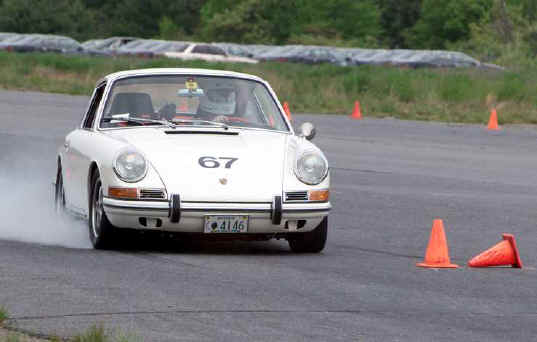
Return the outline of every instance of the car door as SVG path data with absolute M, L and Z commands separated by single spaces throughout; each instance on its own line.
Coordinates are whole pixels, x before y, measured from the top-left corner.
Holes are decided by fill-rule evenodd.
M 92 158 L 88 154 L 88 147 L 92 143 L 91 141 L 96 133 L 94 131 L 96 124 L 97 111 L 102 101 L 105 88 L 105 82 L 95 88 L 86 113 L 80 127 L 68 135 L 64 144 L 65 150 L 65 157 L 64 168 L 66 171 L 66 195 L 70 204 L 76 209 L 83 212 L 87 212 L 87 183 L 89 168 Z

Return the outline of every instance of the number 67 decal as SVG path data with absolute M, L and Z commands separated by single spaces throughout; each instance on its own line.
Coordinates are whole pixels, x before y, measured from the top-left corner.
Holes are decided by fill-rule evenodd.
M 219 157 L 217 158 L 208 156 L 204 156 L 199 158 L 198 162 L 202 167 L 207 168 L 219 168 L 222 164 L 217 160 L 221 160 L 225 161 L 227 160 L 224 167 L 228 169 L 231 168 L 232 164 L 236 161 L 239 159 L 238 158 L 224 157 Z

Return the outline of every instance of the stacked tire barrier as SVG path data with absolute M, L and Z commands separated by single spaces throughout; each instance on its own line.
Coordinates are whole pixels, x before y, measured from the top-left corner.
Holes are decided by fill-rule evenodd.
M 491 64 L 485 64 L 461 52 L 433 50 L 406 50 L 400 49 L 396 50 L 378 49 L 342 48 L 319 46 L 288 45 L 284 46 L 248 45 L 225 43 L 213 43 L 231 54 L 254 58 L 263 61 L 286 61 L 310 64 L 325 63 L 330 63 L 342 66 L 375 65 L 388 65 L 417 68 L 422 67 L 456 68 L 461 67 L 473 67 L 493 69 L 502 69 L 501 67 Z
M 449 51 L 368 49 L 354 48 L 341 48 L 322 46 L 287 45 L 282 46 L 237 44 L 231 43 L 209 43 L 222 49 L 229 55 L 252 58 L 261 61 L 277 61 L 310 64 L 329 63 L 342 66 L 377 65 L 390 65 L 400 67 L 418 68 L 422 67 L 449 68 L 472 67 L 490 69 L 503 69 L 497 65 L 483 63 L 461 52 Z M 133 37 L 112 37 L 104 39 L 96 39 L 81 43 L 69 37 L 53 35 L 5 33 L 0 33 L 0 50 L 20 52 L 51 52 L 102 55 L 130 55 L 144 57 L 162 56 L 167 52 L 176 52 L 184 50 L 189 42 L 159 40 L 141 39 Z

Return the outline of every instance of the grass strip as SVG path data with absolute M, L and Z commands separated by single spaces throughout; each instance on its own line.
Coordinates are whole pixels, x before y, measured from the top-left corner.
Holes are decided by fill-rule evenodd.
M 0 342 L 43 342 L 47 341 L 54 342 L 59 342 L 63 341 L 68 342 L 140 342 L 143 340 L 135 336 L 117 333 L 113 334 L 107 333 L 102 324 L 92 326 L 82 333 L 68 339 L 62 339 L 58 337 L 49 337 L 43 338 L 34 337 L 33 335 L 11 330 L 11 329 L 0 328 Z
M 114 336 L 108 335 L 102 324 L 92 326 L 84 332 L 75 336 L 67 341 L 76 342 L 129 342 L 140 341 L 142 340 L 134 336 L 119 334 L 119 333 Z M 20 332 L 14 331 L 10 329 L 5 329 L 4 323 L 9 317 L 6 309 L 2 306 L 0 306 L 0 342 L 16 342 L 39 341 L 46 341 L 43 339 L 39 339 Z M 52 342 L 59 342 L 62 340 L 57 337 L 49 337 L 45 339 Z
M 8 314 L 6 309 L 2 306 L 0 306 L 0 325 L 2 325 L 8 318 Z
M 89 95 L 98 79 L 112 72 L 130 69 L 161 67 L 182 67 L 230 70 L 254 74 L 268 80 L 282 101 L 288 101 L 292 112 L 341 114 L 351 114 L 354 101 L 360 100 L 363 114 L 368 117 L 394 117 L 403 119 L 469 123 L 486 123 L 491 107 L 497 106 L 500 124 L 511 123 L 522 124 L 526 123 L 537 124 L 537 70 L 532 69 L 508 71 L 503 72 L 477 69 L 411 69 L 377 66 L 341 67 L 329 64 L 311 65 L 271 62 L 252 65 L 248 64 L 212 63 L 200 61 L 182 61 L 165 58 L 146 59 L 130 57 L 95 57 L 87 56 L 31 53 L 25 54 L 0 52 L 0 89 L 28 90 L 79 95 Z

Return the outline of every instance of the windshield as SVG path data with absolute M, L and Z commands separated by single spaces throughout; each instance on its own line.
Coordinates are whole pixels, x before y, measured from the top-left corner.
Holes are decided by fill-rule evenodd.
M 162 75 L 156 76 L 130 77 L 115 82 L 109 94 L 100 124 L 101 128 L 123 127 L 133 125 L 150 125 L 163 124 L 156 121 L 169 121 L 179 125 L 206 125 L 213 122 L 222 123 L 228 126 L 258 128 L 285 131 L 289 130 L 273 98 L 266 87 L 262 83 L 254 81 L 228 77 Z M 135 119 L 145 119 L 143 123 Z

